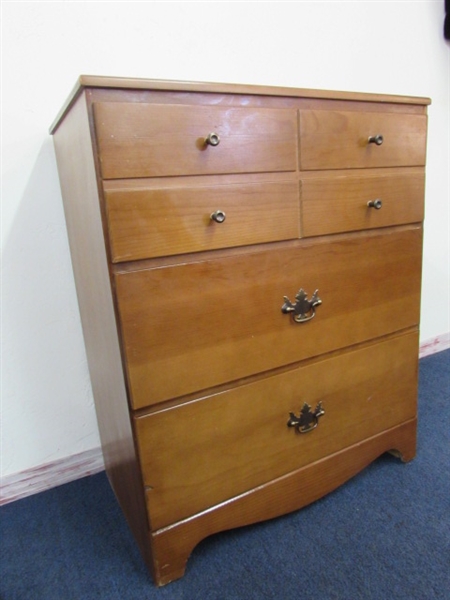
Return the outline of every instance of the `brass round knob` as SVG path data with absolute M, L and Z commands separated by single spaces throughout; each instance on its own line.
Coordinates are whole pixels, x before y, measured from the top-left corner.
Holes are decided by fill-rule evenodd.
M 208 145 L 212 146 L 216 146 L 220 143 L 220 139 L 219 135 L 211 131 L 205 139 L 205 144 Z
M 217 223 L 222 223 L 224 222 L 226 218 L 226 214 L 222 211 L 220 210 L 216 210 L 215 212 L 210 215 L 210 219 L 216 222 Z
M 368 139 L 368 143 L 373 143 L 377 145 L 378 146 L 382 145 L 382 144 L 384 140 L 383 136 L 381 134 L 377 134 L 374 136 L 370 136 Z
M 368 207 L 374 208 L 377 210 L 381 209 L 382 207 L 382 202 L 380 199 L 376 199 L 376 200 L 369 201 L 367 204 Z

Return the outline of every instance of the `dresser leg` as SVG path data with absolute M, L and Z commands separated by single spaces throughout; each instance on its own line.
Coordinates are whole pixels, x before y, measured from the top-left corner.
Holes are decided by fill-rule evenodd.
M 154 580 L 157 586 L 163 586 L 184 576 L 187 562 L 192 551 L 200 540 L 196 536 L 193 541 L 185 536 L 178 540 L 168 532 L 165 536 L 165 530 L 161 531 L 151 535 L 154 564 L 152 569 Z
M 417 432 L 417 417 L 408 423 L 413 423 L 413 426 L 407 427 L 408 435 L 399 435 L 394 437 L 392 447 L 388 452 L 405 463 L 409 462 L 415 458 L 416 454 Z M 399 431 L 405 428 L 399 427 Z
M 397 449 L 391 449 L 389 452 L 390 454 L 399 459 L 404 463 L 409 462 L 415 458 L 416 452 L 416 439 L 412 440 L 409 440 L 407 445 L 402 446 Z

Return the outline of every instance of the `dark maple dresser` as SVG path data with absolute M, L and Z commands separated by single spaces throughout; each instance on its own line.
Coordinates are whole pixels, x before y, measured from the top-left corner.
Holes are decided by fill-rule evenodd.
M 387 450 L 408 461 L 415 455 L 418 346 L 428 99 L 341 92 L 82 76 L 52 127 L 81 314 L 106 469 L 116 495 L 158 586 L 182 576 L 190 553 L 199 541 L 215 532 L 264 520 L 301 508 L 339 486 Z

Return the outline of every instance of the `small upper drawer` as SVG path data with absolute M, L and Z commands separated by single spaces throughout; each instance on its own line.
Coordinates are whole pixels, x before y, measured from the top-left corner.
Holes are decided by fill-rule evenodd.
M 101 102 L 94 104 L 95 126 L 99 149 L 102 175 L 104 179 L 227 173 L 292 171 L 296 169 L 297 157 L 297 119 L 295 110 L 286 109 L 196 106 Z
M 313 110 L 300 110 L 300 164 L 302 170 L 313 170 L 405 166 L 425 166 L 427 115 L 390 113 Z
M 303 179 L 301 185 L 302 211 L 302 235 L 306 237 L 311 236 L 397 225 L 422 221 L 424 213 L 424 192 L 425 180 L 423 168 L 409 169 L 409 173 L 396 171 L 389 173 L 379 174 L 375 171 L 361 173 L 344 171 L 338 174 L 327 175 L 322 177 L 317 176 Z
M 210 186 L 110 189 L 105 185 L 105 195 L 112 256 L 114 262 L 239 246 L 290 239 L 299 237 L 299 182 L 284 182 L 245 183 Z
M 416 413 L 417 376 L 416 372 L 418 340 L 416 332 L 353 351 L 343 353 L 187 403 L 182 405 L 135 419 L 137 440 L 145 485 L 151 486 L 146 494 L 153 529 L 161 528 L 304 466 L 414 417 Z M 302 435 L 287 425 L 291 411 L 297 418 L 306 402 L 313 412 L 320 401 L 324 413 L 318 420 L 316 429 Z

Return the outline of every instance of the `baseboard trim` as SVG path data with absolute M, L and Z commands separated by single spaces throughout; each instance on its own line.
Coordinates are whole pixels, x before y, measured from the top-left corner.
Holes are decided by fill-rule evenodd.
M 0 489 L 0 506 L 14 501 L 58 486 L 104 470 L 104 465 L 101 448 L 97 447 L 93 449 L 36 467 L 2 478 Z M 450 332 L 422 342 L 419 349 L 419 358 L 423 358 L 450 348 Z
M 89 450 L 11 475 L 2 477 L 0 488 L 0 506 L 58 486 L 104 470 L 104 465 L 101 447 Z
M 450 348 L 450 332 L 445 334 L 440 335 L 425 341 L 420 344 L 419 353 L 419 358 L 423 358 Z

